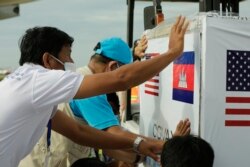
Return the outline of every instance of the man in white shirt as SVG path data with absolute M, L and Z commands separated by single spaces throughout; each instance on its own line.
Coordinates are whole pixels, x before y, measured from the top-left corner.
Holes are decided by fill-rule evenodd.
M 65 70 L 73 68 L 71 56 L 71 47 L 73 40 L 68 34 L 52 27 L 37 27 L 27 30 L 20 42 L 21 57 L 19 62 L 21 66 L 2 81 L 0 83 L 0 103 L 1 107 L 0 116 L 0 165 L 6 167 L 13 167 L 18 166 L 19 162 L 30 152 L 43 133 L 49 120 L 52 118 L 52 129 L 74 141 L 79 144 L 99 148 L 120 149 L 133 148 L 143 154 L 158 160 L 156 153 L 161 151 L 163 145 L 138 139 L 130 138 L 125 139 L 113 134 L 106 133 L 83 125 L 78 124 L 72 119 L 62 112 L 57 112 L 57 104 L 67 102 L 73 98 L 78 99 L 116 91 L 125 90 L 141 83 L 152 77 L 163 69 L 183 52 L 184 36 L 188 26 L 184 17 L 179 17 L 172 29 L 169 44 L 169 50 L 156 58 L 143 62 L 139 62 L 124 66 L 114 71 L 100 74 L 84 76 Z

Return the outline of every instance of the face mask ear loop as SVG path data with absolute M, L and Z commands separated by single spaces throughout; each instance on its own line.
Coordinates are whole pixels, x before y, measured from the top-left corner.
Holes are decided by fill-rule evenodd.
M 64 66 L 64 63 L 60 60 L 52 55 L 49 55 L 52 57 L 58 62 Z

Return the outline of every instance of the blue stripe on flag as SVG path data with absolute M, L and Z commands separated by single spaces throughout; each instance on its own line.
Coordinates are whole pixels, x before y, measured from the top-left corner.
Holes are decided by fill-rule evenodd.
M 193 104 L 193 92 L 191 91 L 177 89 L 173 89 L 173 100 L 175 100 L 188 103 Z
M 188 52 L 184 52 L 179 58 L 174 61 L 174 64 L 194 64 L 194 52 L 192 51 Z

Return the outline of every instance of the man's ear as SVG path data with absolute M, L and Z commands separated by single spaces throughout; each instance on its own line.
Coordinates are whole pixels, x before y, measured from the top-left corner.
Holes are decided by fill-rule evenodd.
M 113 71 L 113 70 L 117 69 L 117 62 L 115 61 L 110 61 L 108 64 L 108 69 L 109 71 Z
M 50 55 L 48 52 L 45 52 L 42 57 L 43 63 L 43 65 L 45 68 L 52 69 L 50 63 L 51 56 Z

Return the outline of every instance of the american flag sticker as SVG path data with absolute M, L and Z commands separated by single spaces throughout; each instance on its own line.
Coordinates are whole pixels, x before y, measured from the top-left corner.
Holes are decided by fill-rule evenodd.
M 226 83 L 225 112 L 226 115 L 225 126 L 241 126 L 246 127 L 250 126 L 250 99 L 249 95 L 250 87 L 250 51 L 228 50 L 227 50 Z
M 145 82 L 144 87 L 145 87 L 144 92 L 145 94 L 153 96 L 159 96 L 159 82 L 160 82 L 159 78 L 159 74 L 158 74 L 149 80 Z M 147 60 L 159 55 L 159 53 L 150 53 L 145 56 L 146 60 Z
M 194 51 L 189 51 L 191 52 L 184 52 L 181 57 L 180 57 L 173 62 L 173 94 L 172 99 L 178 101 L 193 104 L 194 88 Z

